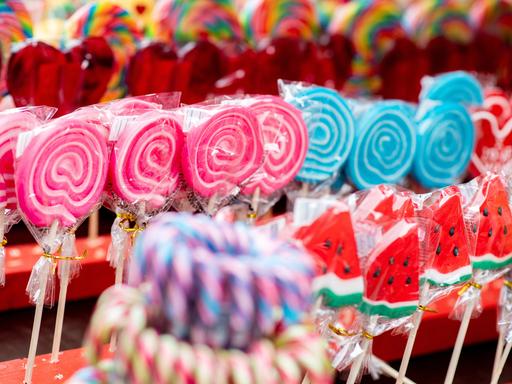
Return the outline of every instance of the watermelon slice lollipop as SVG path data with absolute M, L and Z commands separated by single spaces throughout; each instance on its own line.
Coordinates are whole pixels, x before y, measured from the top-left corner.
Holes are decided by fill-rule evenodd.
M 474 269 L 492 270 L 499 269 L 507 266 L 512 263 L 512 213 L 509 204 L 509 195 L 504 183 L 499 175 L 491 174 L 487 174 L 479 179 L 479 188 L 472 201 L 471 207 L 478 209 L 478 216 L 475 223 L 472 226 L 472 231 L 476 239 L 476 245 L 474 254 L 471 259 Z
M 432 248 L 432 252 L 429 252 L 423 277 L 431 285 L 444 287 L 462 283 L 472 278 L 472 271 L 469 251 L 468 238 L 464 220 L 460 190 L 454 186 L 442 189 L 433 202 L 425 209 L 432 213 L 431 239 L 438 239 L 437 246 Z
M 299 230 L 295 237 L 301 241 L 306 249 L 314 256 L 322 271 L 313 284 L 314 291 L 318 296 L 322 296 L 324 305 L 335 308 L 359 304 L 363 294 L 363 281 L 357 253 L 356 242 L 348 207 L 340 202 L 337 206 L 328 210 L 310 225 Z
M 368 255 L 367 266 L 364 273 L 365 291 L 360 309 L 361 313 L 371 316 L 376 315 L 391 318 L 399 318 L 411 315 L 416 311 L 419 303 L 419 248 L 418 225 L 414 223 L 403 220 L 397 222 L 385 232 Z

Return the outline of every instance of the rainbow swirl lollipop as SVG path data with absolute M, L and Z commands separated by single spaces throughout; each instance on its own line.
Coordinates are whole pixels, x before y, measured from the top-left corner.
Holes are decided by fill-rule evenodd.
M 33 36 L 32 22 L 29 13 L 21 0 L 0 0 L 0 62 L 4 63 L 4 67 L 7 68 L 6 64 L 10 55 L 12 43 L 21 42 Z M 7 91 L 5 81 L 5 70 L 0 73 L 0 99 Z
M 467 44 L 471 41 L 473 34 L 468 15 L 468 6 L 459 1 L 449 0 L 423 0 L 414 3 L 408 7 L 403 19 L 404 27 L 412 38 L 423 48 L 433 39 L 442 36 L 455 43 Z
M 401 25 L 401 9 L 394 0 L 384 0 L 379 2 L 357 1 L 351 2 L 339 7 L 329 27 L 330 34 L 341 34 L 351 38 L 357 54 L 366 60 L 376 61 L 381 58 L 393 48 L 395 40 L 406 35 Z
M 312 1 L 306 0 L 248 0 L 242 12 L 242 20 L 246 34 L 249 40 L 256 44 L 263 39 L 279 37 L 289 37 L 300 38 L 310 40 L 315 38 L 319 30 L 319 26 L 315 7 Z
M 505 0 L 480 0 L 475 2 L 472 8 L 471 7 L 470 17 L 472 24 L 478 29 L 502 38 L 508 42 L 512 42 L 512 2 Z
M 91 36 L 103 36 L 109 43 L 114 53 L 115 57 L 114 73 L 110 81 L 106 95 L 104 97 L 104 101 L 120 98 L 125 95 L 125 83 L 124 79 L 129 61 L 132 55 L 136 52 L 137 46 L 143 36 L 133 16 L 127 11 L 108 0 L 102 0 L 89 3 L 78 9 L 68 21 L 67 26 L 67 30 L 69 38 L 79 39 Z
M 176 0 L 175 5 L 177 20 L 174 37 L 177 44 L 183 44 L 205 38 L 217 43 L 222 42 L 239 42 L 243 41 L 243 32 L 233 2 L 229 0 Z

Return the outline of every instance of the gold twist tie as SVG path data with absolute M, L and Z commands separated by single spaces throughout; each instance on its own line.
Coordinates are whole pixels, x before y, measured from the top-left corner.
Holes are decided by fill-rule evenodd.
M 375 337 L 366 330 L 363 330 L 362 332 L 362 336 L 367 339 L 369 340 L 373 340 L 374 338 Z
M 479 290 L 483 289 L 482 288 L 482 285 L 472 281 L 465 283 L 463 287 L 459 290 L 458 295 L 461 296 L 470 288 L 473 287 Z
M 59 261 L 80 261 L 86 258 L 87 256 L 87 250 L 86 250 L 81 254 L 83 255 L 73 256 L 63 256 L 60 254 L 61 250 L 61 246 L 59 248 L 55 254 L 52 254 L 44 251 L 42 256 L 48 259 L 52 262 L 53 266 L 53 273 L 55 273 L 57 266 Z
M 504 286 L 508 287 L 506 288 L 512 289 L 512 281 L 508 280 L 504 280 L 503 285 L 504 283 Z
M 8 242 L 6 237 L 4 237 L 0 244 L 0 246 L 5 247 L 5 244 L 6 246 Z
M 437 310 L 434 309 L 430 307 L 422 305 L 419 305 L 418 308 L 418 310 L 425 312 L 433 313 L 437 313 Z
M 257 216 L 255 212 L 250 212 L 248 213 L 247 214 L 247 218 L 250 219 L 256 219 Z
M 345 329 L 341 327 L 339 327 L 331 323 L 329 323 L 328 326 L 330 330 L 334 333 L 339 336 L 350 337 L 357 335 L 357 333 L 351 333 L 349 332 Z
M 123 213 L 115 215 L 122 220 L 119 223 L 119 227 L 124 231 L 127 233 L 131 234 L 132 240 L 136 237 L 137 233 L 138 233 L 144 230 L 145 228 L 144 226 L 140 226 L 137 222 L 137 218 L 132 214 L 128 213 Z

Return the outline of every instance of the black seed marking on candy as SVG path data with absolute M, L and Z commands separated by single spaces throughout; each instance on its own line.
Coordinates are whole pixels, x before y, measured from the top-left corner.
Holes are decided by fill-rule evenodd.
M 381 272 L 381 270 L 379 266 L 375 271 L 373 275 L 374 278 L 376 278 L 380 276 Z
M 393 265 L 395 262 L 395 258 L 394 257 L 390 257 L 389 262 L 390 265 Z
M 492 237 L 492 231 L 493 233 L 492 228 L 490 228 L 488 232 L 488 236 L 491 237 Z
M 407 277 L 406 281 L 406 285 L 408 285 L 412 283 L 412 281 L 411 277 Z
M 389 278 L 387 282 L 389 285 L 393 284 L 394 280 L 394 277 L 392 276 L 390 277 Z
M 473 233 L 477 234 L 475 233 L 477 233 L 477 229 L 478 229 L 476 224 L 473 224 L 472 229 Z
M 351 269 L 349 265 L 345 265 L 344 270 L 344 271 L 346 274 L 350 273 Z
M 330 239 L 326 239 L 328 240 L 325 240 L 324 245 L 327 249 L 330 249 L 332 245 L 332 243 Z
M 407 267 L 409 264 L 410 257 L 408 255 L 407 257 L 404 261 L 403 264 L 403 266 Z
M 455 228 L 453 227 L 452 226 L 449 230 L 449 235 L 452 236 L 455 234 Z
M 438 233 L 440 230 L 440 225 L 438 225 L 440 224 L 436 225 L 434 229 L 434 233 Z
M 339 244 L 336 249 L 336 253 L 337 255 L 341 255 L 341 254 L 343 250 L 343 248 L 341 244 Z
M 439 244 L 436 250 L 436 254 L 439 255 L 441 252 L 441 245 Z
M 459 250 L 458 247 L 454 247 L 453 252 L 453 254 L 456 258 L 459 254 Z
M 507 235 L 508 233 L 508 229 L 506 225 L 505 224 L 503 231 L 504 235 Z
M 483 215 L 487 217 L 488 215 L 488 209 L 486 208 L 484 208 L 483 213 Z
M 498 212 L 499 216 L 502 216 L 502 207 L 500 207 L 502 206 L 498 207 Z

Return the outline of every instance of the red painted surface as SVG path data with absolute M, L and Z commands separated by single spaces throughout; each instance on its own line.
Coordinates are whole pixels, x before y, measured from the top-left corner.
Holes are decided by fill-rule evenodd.
M 114 282 L 114 271 L 108 264 L 106 256 L 110 240 L 109 235 L 90 242 L 85 239 L 77 239 L 77 247 L 80 255 L 86 249 L 88 250 L 87 257 L 81 262 L 82 268 L 79 276 L 70 283 L 68 291 L 68 300 L 74 300 L 88 298 L 97 296 Z M 19 246 L 6 246 L 6 286 L 0 289 L 0 311 L 30 306 L 25 290 L 32 267 L 41 255 L 41 250 L 36 244 L 27 244 Z

